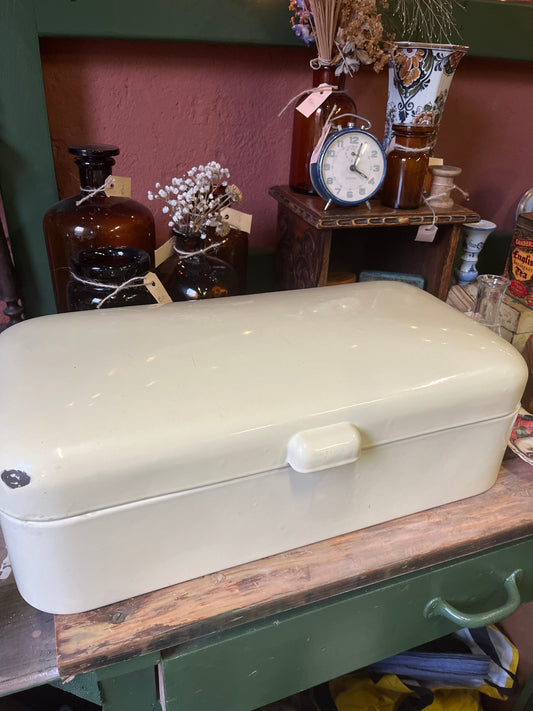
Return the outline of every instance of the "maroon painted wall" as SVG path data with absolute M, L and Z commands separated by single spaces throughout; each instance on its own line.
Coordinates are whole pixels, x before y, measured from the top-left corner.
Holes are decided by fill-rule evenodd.
M 103 142 L 119 144 L 121 151 L 114 173 L 133 177 L 133 197 L 157 209 L 145 196 L 157 180 L 163 183 L 196 165 L 215 159 L 231 171 L 231 180 L 241 187 L 245 197 L 242 209 L 253 214 L 252 246 L 274 246 L 276 203 L 267 195 L 270 185 L 287 183 L 292 115 L 290 108 L 278 119 L 278 112 L 295 95 L 309 86 L 311 74 L 308 63 L 313 54 L 305 48 L 286 48 L 104 40 L 70 40 L 48 39 L 41 42 L 43 72 L 58 185 L 62 198 L 77 191 L 77 171 L 65 147 L 72 142 Z M 448 164 L 460 166 L 464 170 L 457 183 L 471 194 L 469 206 L 502 229 L 513 229 L 516 204 L 520 196 L 533 185 L 532 150 L 528 137 L 533 111 L 533 63 L 482 59 L 466 57 L 460 64 L 453 80 L 435 152 Z M 366 67 L 346 83 L 360 113 L 371 119 L 376 135 L 382 139 L 387 91 L 387 71 L 377 75 Z M 166 219 L 157 213 L 158 243 L 167 238 Z

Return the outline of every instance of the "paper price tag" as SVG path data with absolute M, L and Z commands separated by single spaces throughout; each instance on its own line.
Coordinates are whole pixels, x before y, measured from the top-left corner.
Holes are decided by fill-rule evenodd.
M 296 110 L 303 114 L 307 118 L 329 97 L 333 90 L 333 87 L 329 86 L 325 87 L 319 91 L 314 91 L 303 101 L 296 107 Z
M 129 177 L 112 176 L 113 182 L 106 188 L 105 193 L 108 197 L 116 196 L 131 198 L 131 178 Z
M 321 151 L 324 144 L 328 136 L 331 124 L 327 121 L 323 128 L 320 136 L 313 150 L 312 155 L 310 161 L 311 164 L 317 162 Z
M 252 215 L 247 214 L 236 210 L 232 208 L 227 208 L 222 211 L 222 218 L 229 222 L 230 227 L 245 232 L 249 234 L 251 230 L 252 219 Z
M 437 231 L 437 225 L 423 225 L 418 228 L 417 233 L 415 237 L 415 241 L 428 242 L 433 242 L 435 238 Z
M 172 255 L 173 251 L 174 240 L 175 239 L 171 238 L 165 242 L 165 243 L 155 250 L 154 261 L 156 268 Z
M 156 300 L 158 304 L 170 303 L 172 300 L 159 279 L 154 272 L 148 272 L 144 278 L 144 285 L 149 292 Z

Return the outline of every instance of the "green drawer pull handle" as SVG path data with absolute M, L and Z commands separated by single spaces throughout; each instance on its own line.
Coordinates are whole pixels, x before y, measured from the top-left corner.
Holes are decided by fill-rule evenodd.
M 519 606 L 521 602 L 519 590 L 516 583 L 522 574 L 522 570 L 517 569 L 506 578 L 504 582 L 504 587 L 507 593 L 507 601 L 500 607 L 483 613 L 471 614 L 461 612 L 440 597 L 433 598 L 426 606 L 424 610 L 424 616 L 428 618 L 442 616 L 462 627 L 474 628 L 481 627 L 493 624 L 514 612 Z

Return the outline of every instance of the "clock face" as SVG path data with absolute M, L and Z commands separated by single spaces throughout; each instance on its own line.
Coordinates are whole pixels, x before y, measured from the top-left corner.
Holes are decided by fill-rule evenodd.
M 366 131 L 361 129 L 348 128 L 331 135 L 326 141 L 320 153 L 317 163 L 312 165 L 311 173 L 316 190 L 324 199 L 333 201 L 342 205 L 353 205 L 365 201 L 374 195 L 380 187 L 384 177 L 386 163 L 385 154 L 378 140 Z

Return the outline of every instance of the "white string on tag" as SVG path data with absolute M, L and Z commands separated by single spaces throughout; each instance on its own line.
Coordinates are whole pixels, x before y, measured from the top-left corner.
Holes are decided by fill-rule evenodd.
M 80 205 L 84 202 L 98 193 L 103 192 L 114 183 L 114 177 L 111 175 L 109 175 L 101 186 L 95 189 L 81 188 L 82 192 L 88 193 L 82 198 L 75 203 L 76 207 Z
M 456 189 L 461 193 L 466 200 L 469 200 L 469 194 L 458 186 L 453 183 L 449 190 L 445 192 L 435 194 L 424 197 L 423 201 L 430 209 L 433 215 L 432 225 L 434 226 L 436 222 L 436 212 L 431 204 L 431 200 L 432 200 L 444 197 L 448 197 L 452 190 Z
M 86 285 L 98 288 L 111 289 L 112 291 L 101 300 L 96 307 L 96 309 L 100 309 L 104 303 L 116 295 L 123 290 L 131 288 L 136 288 L 144 285 L 145 276 L 135 276 L 120 284 L 113 284 L 84 279 L 78 276 L 71 271 L 70 274 L 71 278 Z
M 321 150 L 328 135 L 331 127 L 331 119 L 333 115 L 337 109 L 337 105 L 334 105 L 324 125 L 320 136 L 314 148 L 311 156 L 310 163 L 316 163 Z
M 278 114 L 278 118 L 282 115 L 289 106 L 301 97 L 305 95 L 309 95 L 315 93 L 319 93 L 324 91 L 327 89 L 331 89 L 330 93 L 345 93 L 340 91 L 336 85 L 332 85 L 325 83 L 319 84 L 319 86 L 304 90 L 293 97 L 289 101 L 284 107 Z
M 314 71 L 323 67 L 328 67 L 332 64 L 331 59 L 323 58 L 319 56 L 310 60 L 310 66 Z
M 394 142 L 394 150 L 396 151 L 413 153 L 417 153 L 428 152 L 433 147 L 429 144 L 425 146 L 417 148 L 413 148 L 402 145 Z
M 194 251 L 183 251 L 178 248 L 174 244 L 173 247 L 174 251 L 183 259 L 191 258 L 191 257 L 203 254 L 207 252 L 215 249 L 226 244 L 229 238 L 226 238 L 221 241 L 211 244 L 208 246 L 198 250 Z

